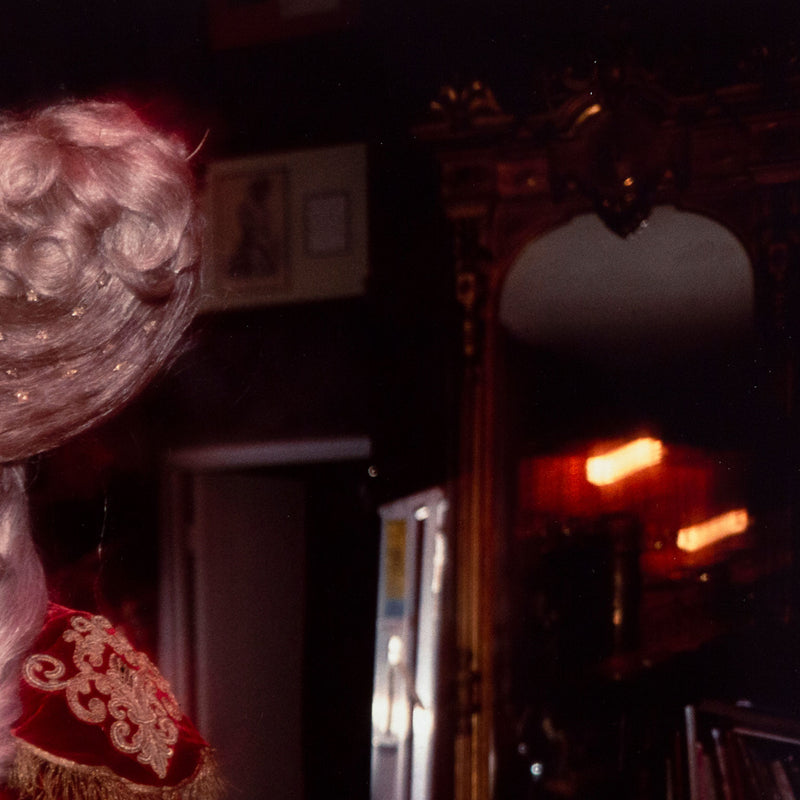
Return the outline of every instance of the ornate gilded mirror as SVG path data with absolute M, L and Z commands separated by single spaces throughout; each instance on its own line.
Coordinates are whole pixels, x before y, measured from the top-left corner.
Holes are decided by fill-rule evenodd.
M 456 295 L 462 309 L 462 378 L 455 477 L 457 718 L 454 768 L 456 797 L 516 796 L 533 790 L 548 798 L 614 790 L 614 781 L 649 780 L 656 797 L 665 785 L 665 742 L 644 734 L 672 726 L 647 724 L 653 715 L 665 719 L 693 693 L 703 693 L 716 669 L 719 689 L 735 693 L 746 684 L 767 691 L 779 684 L 745 668 L 727 670 L 734 662 L 728 631 L 758 631 L 794 619 L 793 486 L 797 290 L 790 275 L 800 253 L 794 230 L 800 218 L 799 120 L 756 85 L 738 86 L 707 97 L 670 98 L 629 70 L 598 71 L 594 79 L 552 111 L 521 121 L 503 113 L 484 85 L 443 94 L 435 105 L 438 118 L 418 133 L 432 142 L 441 167 L 442 202 L 452 227 Z M 630 445 L 659 452 L 626 483 L 595 484 L 588 463 Z M 655 699 L 650 716 L 640 714 L 645 687 Z M 711 532 L 697 533 L 693 526 L 719 518 Z

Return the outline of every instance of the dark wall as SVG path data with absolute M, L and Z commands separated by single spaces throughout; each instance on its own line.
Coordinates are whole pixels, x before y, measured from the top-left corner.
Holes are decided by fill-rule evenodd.
M 204 315 L 197 320 L 189 337 L 186 351 L 160 388 L 149 396 L 154 424 L 165 426 L 164 435 L 175 445 L 340 435 L 366 432 L 373 425 L 374 413 L 369 377 L 375 358 L 366 302 L 360 299 L 307 304 L 294 304 L 263 310 Z
M 350 24 L 335 32 L 224 50 L 211 48 L 207 8 L 204 0 L 77 0 L 68 4 L 54 0 L 28 0 L 5 7 L 0 40 L 0 107 L 14 107 L 74 94 L 121 93 L 147 100 L 152 110 L 201 131 L 211 126 L 210 153 L 351 139 L 383 141 L 394 136 L 406 136 L 410 119 L 421 116 L 443 82 L 464 84 L 474 79 L 489 81 L 504 108 L 517 112 L 543 109 L 553 99 L 549 79 L 567 66 L 581 70 L 610 47 L 630 44 L 643 62 L 660 72 L 670 87 L 686 90 L 733 82 L 758 64 L 762 72 L 795 56 L 800 10 L 792 0 L 634 2 L 630 0 L 521 3 L 517 0 L 407 0 L 400 2 L 361 0 Z

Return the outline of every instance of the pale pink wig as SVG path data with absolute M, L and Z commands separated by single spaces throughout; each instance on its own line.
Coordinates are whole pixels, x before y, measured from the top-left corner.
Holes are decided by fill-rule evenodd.
M 52 107 L 29 116 L 0 119 L 0 465 L 0 781 L 14 752 L 9 727 L 17 714 L 18 663 L 41 625 L 46 599 L 42 570 L 29 534 L 22 460 L 57 445 L 121 408 L 163 364 L 193 315 L 201 229 L 186 151 L 180 143 L 149 128 L 129 108 L 117 103 L 77 102 Z

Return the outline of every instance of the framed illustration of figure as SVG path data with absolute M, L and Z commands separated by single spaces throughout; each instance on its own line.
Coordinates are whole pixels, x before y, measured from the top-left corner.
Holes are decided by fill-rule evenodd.
M 209 310 L 326 299 L 363 294 L 367 268 L 367 224 L 366 147 L 360 143 L 286 152 L 214 162 L 209 168 L 206 197 L 209 232 L 203 272 L 203 308 Z
M 261 291 L 287 288 L 290 282 L 287 219 L 287 175 L 284 169 L 243 169 L 239 171 L 232 169 L 217 179 L 212 217 L 217 233 L 226 232 L 215 238 L 215 256 L 222 280 L 233 289 L 237 284 Z

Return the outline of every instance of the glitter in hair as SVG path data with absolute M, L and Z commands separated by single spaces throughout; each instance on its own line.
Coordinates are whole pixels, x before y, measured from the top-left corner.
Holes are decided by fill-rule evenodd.
M 55 106 L 28 117 L 0 120 L 0 318 L 3 322 L 3 338 L 0 344 L 0 462 L 11 462 L 54 446 L 118 409 L 159 369 L 191 318 L 201 230 L 185 149 L 179 142 L 154 132 L 123 104 L 90 102 Z M 114 371 L 123 362 L 131 368 Z M 65 383 L 64 374 L 77 376 Z

